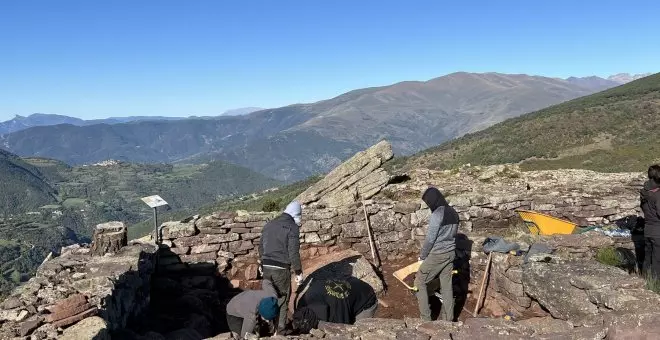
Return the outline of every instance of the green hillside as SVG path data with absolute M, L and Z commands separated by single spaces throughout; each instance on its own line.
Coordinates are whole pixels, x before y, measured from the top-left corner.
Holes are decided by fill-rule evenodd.
M 10 153 L 0 149 L 0 217 L 34 210 L 41 206 L 57 202 L 57 192 L 47 181 L 45 176 L 35 167 L 25 162 L 16 156 Z
M 169 202 L 174 214 L 186 214 L 206 205 L 227 201 L 231 197 L 274 187 L 281 183 L 248 169 L 227 163 L 215 161 L 196 165 L 136 164 L 121 162 L 109 162 L 99 165 L 80 166 L 72 167 L 60 161 L 40 158 L 20 158 L 0 150 L 0 246 L 0 297 L 16 285 L 33 275 L 36 268 L 50 251 L 58 252 L 62 246 L 74 243 L 89 241 L 93 226 L 99 223 L 115 220 L 126 222 L 132 235 L 141 230 L 135 226 L 152 216 L 152 211 L 139 198 L 158 193 Z
M 114 217 L 128 223 L 137 223 L 151 216 L 151 211 L 139 198 L 156 194 L 167 200 L 173 210 L 188 209 L 195 209 L 207 204 L 234 196 L 262 190 L 279 185 L 277 181 L 245 168 L 224 162 L 214 161 L 204 164 L 193 165 L 141 164 L 118 162 L 108 164 L 70 167 L 58 161 L 45 159 L 31 158 L 25 161 L 38 168 L 59 191 L 60 206 L 66 208 L 74 208 L 92 204 L 102 207 L 108 211 L 123 212 L 122 216 L 110 214 L 107 218 Z
M 199 208 L 193 209 L 186 209 L 159 214 L 159 222 L 184 219 L 184 218 L 198 214 L 203 215 L 218 211 L 234 211 L 238 210 L 259 211 L 282 211 L 288 203 L 309 187 L 321 179 L 321 176 L 314 176 L 304 180 L 272 190 L 268 190 L 260 193 L 254 193 L 238 197 L 234 197 L 207 204 Z M 153 232 L 153 218 L 134 225 L 129 228 L 129 239 L 139 238 Z
M 608 90 L 570 101 L 502 122 L 486 129 L 424 151 L 408 158 L 400 159 L 392 166 L 404 169 L 423 167 L 435 169 L 447 169 L 465 164 L 484 165 L 520 162 L 523 169 L 581 168 L 607 172 L 645 170 L 649 164 L 660 161 L 660 73 Z

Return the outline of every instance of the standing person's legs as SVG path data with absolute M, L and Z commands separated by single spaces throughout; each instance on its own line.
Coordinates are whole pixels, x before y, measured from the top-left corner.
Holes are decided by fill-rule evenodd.
M 280 311 L 279 318 L 277 322 L 277 326 L 278 330 L 283 330 L 286 325 L 288 311 L 288 307 L 291 291 L 291 274 L 289 270 L 265 267 L 263 269 L 263 278 L 270 280 L 278 291 L 278 303 L 280 307 Z
M 650 241 L 652 250 L 650 255 L 651 259 L 651 265 L 649 269 L 650 273 L 656 280 L 660 280 L 660 238 L 648 238 L 647 241 Z
M 653 239 L 648 237 L 644 237 L 645 243 L 645 249 L 644 270 L 644 274 L 647 275 L 652 275 L 652 273 L 651 269 L 654 255 L 653 252 Z
M 448 321 L 453 321 L 454 317 L 454 303 L 452 275 L 453 267 L 453 262 L 455 258 L 455 252 L 450 252 L 442 255 L 445 256 L 445 264 L 439 274 L 441 294 L 442 294 L 442 311 L 441 316 L 443 320 Z
M 425 259 L 419 269 L 416 275 L 415 284 L 418 290 L 416 294 L 418 301 L 420 313 L 420 318 L 426 321 L 431 321 L 431 311 L 429 303 L 429 297 L 430 293 L 427 285 L 438 276 L 445 266 L 450 265 L 451 269 L 451 261 L 447 262 L 447 255 L 444 254 L 440 255 L 435 255 L 431 254 Z
M 644 236 L 640 234 L 632 234 L 631 238 L 632 238 L 634 244 L 636 260 L 636 269 L 639 274 L 644 274 L 645 250 L 646 244 Z

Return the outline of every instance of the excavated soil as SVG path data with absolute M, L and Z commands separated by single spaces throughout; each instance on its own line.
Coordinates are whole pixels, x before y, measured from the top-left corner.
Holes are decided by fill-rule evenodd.
M 415 294 L 407 288 L 397 279 L 393 275 L 394 272 L 416 261 L 416 258 L 412 257 L 395 261 L 388 261 L 382 264 L 381 270 L 382 276 L 386 286 L 386 291 L 379 299 L 389 306 L 379 305 L 376 317 L 383 318 L 402 319 L 406 317 L 415 318 L 419 318 L 419 308 Z M 462 308 L 465 304 L 465 309 L 474 310 L 474 302 L 469 300 L 465 303 L 461 303 L 460 298 L 456 303 L 456 308 L 462 309 L 457 319 L 462 321 L 473 316 Z M 432 318 L 437 319 L 440 312 L 441 302 L 435 297 L 431 297 L 430 302 L 432 310 Z M 404 279 L 411 282 L 405 282 L 412 286 L 414 282 L 414 273 Z

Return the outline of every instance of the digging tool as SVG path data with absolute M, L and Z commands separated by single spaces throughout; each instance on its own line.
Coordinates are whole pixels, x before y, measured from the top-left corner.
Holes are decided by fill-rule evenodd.
M 369 218 L 366 208 L 365 202 L 363 201 L 362 203 L 365 219 L 371 250 L 372 259 L 374 260 L 376 267 L 380 267 L 381 265 L 380 260 L 376 255 L 375 243 L 374 242 L 371 230 Z
M 476 301 L 474 313 L 472 314 L 474 318 L 478 315 L 478 311 L 481 307 L 482 297 L 484 293 L 485 284 L 488 276 L 491 264 L 492 258 L 492 252 L 490 252 L 488 257 L 486 269 L 485 269 L 481 284 L 478 300 Z

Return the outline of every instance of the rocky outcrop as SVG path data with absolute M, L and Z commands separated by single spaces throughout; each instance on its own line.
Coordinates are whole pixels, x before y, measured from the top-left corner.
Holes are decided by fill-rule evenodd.
M 387 185 L 390 177 L 381 166 L 393 157 L 392 146 L 388 141 L 382 141 L 366 150 L 358 153 L 333 170 L 324 178 L 300 194 L 297 198 L 304 205 L 315 203 L 322 206 L 331 207 L 336 207 L 354 203 L 355 201 L 369 199 Z
M 111 254 L 100 256 L 91 256 L 91 249 L 76 245 L 63 248 L 60 256 L 48 260 L 40 266 L 35 277 L 19 287 L 5 300 L 0 309 L 0 339 L 30 336 L 35 339 L 52 339 L 60 337 L 64 339 L 109 339 L 109 331 L 125 327 L 148 306 L 150 298 L 150 284 L 156 261 L 156 245 L 135 243 L 116 250 Z
M 523 267 L 523 284 L 525 288 L 525 293 L 536 300 L 556 318 L 563 320 L 569 320 L 576 326 L 590 326 L 603 323 L 603 311 L 618 314 L 628 314 L 644 311 L 657 310 L 660 316 L 660 295 L 645 289 L 645 281 L 640 278 L 633 277 L 621 269 L 601 264 L 595 261 L 573 260 L 564 261 L 553 258 L 552 262 L 548 263 L 531 262 Z

